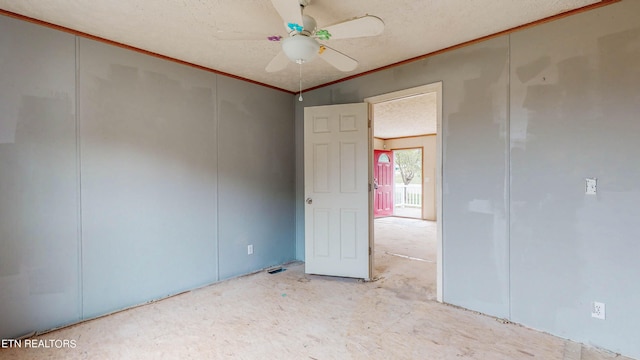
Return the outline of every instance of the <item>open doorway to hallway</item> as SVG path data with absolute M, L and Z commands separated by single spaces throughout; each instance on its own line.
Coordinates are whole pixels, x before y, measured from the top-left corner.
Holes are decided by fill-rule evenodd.
M 374 264 L 376 277 L 379 281 L 408 282 L 402 285 L 408 288 L 421 288 L 424 295 L 423 300 L 437 300 L 437 253 L 436 234 L 437 228 L 435 222 L 412 218 L 392 217 L 383 217 L 375 219 L 375 259 Z
M 373 223 L 373 277 L 384 280 L 398 273 L 425 289 L 425 299 L 441 301 L 441 266 L 439 261 L 441 252 L 441 239 L 438 235 L 438 213 L 439 209 L 437 179 L 439 173 L 441 152 L 439 148 L 438 129 L 441 99 L 440 84 L 427 86 L 379 96 L 365 100 L 371 104 L 373 146 L 374 208 L 375 219 Z M 387 187 L 389 174 L 381 171 L 385 168 L 392 168 L 392 191 Z

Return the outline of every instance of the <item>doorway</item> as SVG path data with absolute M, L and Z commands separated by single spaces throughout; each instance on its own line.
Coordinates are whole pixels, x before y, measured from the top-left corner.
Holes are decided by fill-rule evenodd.
M 374 218 L 393 216 L 409 218 L 426 219 L 424 209 L 422 177 L 423 179 L 423 147 L 415 148 L 387 150 L 374 149 L 373 160 Z
M 374 277 L 380 277 L 379 271 L 389 271 L 387 267 L 399 263 L 389 261 L 389 256 L 415 262 L 430 264 L 432 278 L 424 280 L 433 284 L 433 298 L 441 302 L 443 293 L 442 268 L 442 206 L 441 202 L 442 188 L 441 184 L 442 164 L 441 120 L 442 88 L 441 82 L 382 95 L 365 99 L 370 108 L 373 151 L 380 151 L 372 156 L 372 166 L 374 174 L 377 157 L 381 152 L 411 150 L 419 149 L 421 154 L 420 187 L 422 191 L 420 198 L 420 215 L 415 218 L 402 218 L 394 212 L 392 216 L 380 217 L 372 222 L 372 247 L 377 261 L 385 264 L 371 264 L 375 269 Z M 394 173 L 399 171 L 397 160 L 394 155 Z M 412 265 L 407 271 L 419 272 L 418 267 Z M 402 206 L 402 202 L 394 200 L 394 205 Z M 403 196 L 394 191 L 394 197 Z M 413 206 L 418 202 L 414 201 Z
M 392 149 L 394 165 L 395 165 L 393 183 L 393 216 L 409 218 L 426 219 L 423 207 L 425 204 L 424 200 L 423 173 L 423 147 L 418 148 Z M 432 152 L 430 155 L 435 156 Z
M 395 206 L 395 173 L 394 152 L 387 150 L 374 149 L 374 168 L 373 173 L 374 195 L 374 217 L 376 218 L 394 215 Z

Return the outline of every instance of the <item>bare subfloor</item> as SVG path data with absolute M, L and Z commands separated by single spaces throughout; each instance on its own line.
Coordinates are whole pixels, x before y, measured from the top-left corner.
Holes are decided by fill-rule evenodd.
M 289 264 L 286 271 L 275 274 L 263 272 L 223 282 L 164 300 L 42 335 L 38 339 L 74 340 L 77 347 L 62 349 L 0 349 L 0 358 L 7 359 L 277 359 L 524 359 L 566 360 L 628 359 L 483 315 L 435 302 L 435 223 L 411 219 L 384 218 L 376 220 L 376 281 L 366 283 L 356 280 L 306 275 L 302 263 Z

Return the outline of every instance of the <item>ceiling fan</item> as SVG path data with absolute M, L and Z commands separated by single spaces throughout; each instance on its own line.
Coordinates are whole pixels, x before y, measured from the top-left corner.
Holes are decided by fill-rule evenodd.
M 268 37 L 269 41 L 281 42 L 282 46 L 280 53 L 273 58 L 266 67 L 266 72 L 276 72 L 284 69 L 291 61 L 300 65 L 319 57 L 337 69 L 346 72 L 354 70 L 358 64 L 356 60 L 320 42 L 332 39 L 342 39 L 375 36 L 381 34 L 384 29 L 384 22 L 376 16 L 367 15 L 339 22 L 319 29 L 314 18 L 304 13 L 304 9 L 310 4 L 311 0 L 272 0 L 272 4 L 283 20 L 289 37 L 284 38 L 278 35 Z

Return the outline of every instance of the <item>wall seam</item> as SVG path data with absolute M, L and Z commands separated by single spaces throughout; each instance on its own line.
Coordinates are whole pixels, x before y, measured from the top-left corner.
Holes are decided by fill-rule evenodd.
M 75 35 L 75 110 L 75 118 L 76 160 L 76 170 L 77 212 L 78 266 L 79 270 L 78 277 L 78 291 L 80 320 L 85 319 L 84 302 L 84 290 L 83 286 L 84 282 L 83 276 L 84 272 L 83 234 L 82 213 L 82 186 L 81 163 L 81 157 L 80 100 L 80 38 Z
M 299 230 L 300 225 L 299 212 L 299 207 L 298 194 L 301 193 L 297 167 L 299 154 L 298 156 L 299 140 L 297 134 L 298 124 L 297 126 L 296 117 L 297 110 L 295 95 L 292 98 L 293 103 L 292 108 L 293 115 L 294 155 L 293 159 L 294 163 L 293 169 L 294 181 L 294 255 L 294 259 L 299 260 L 299 251 L 300 247 Z M 302 260 L 304 260 L 304 256 L 302 256 Z M 304 200 L 304 193 L 302 197 Z
M 512 315 L 511 264 L 511 128 L 510 124 L 511 120 L 511 69 L 512 65 L 511 56 L 511 41 L 512 33 L 507 36 L 508 49 L 507 54 L 507 88 L 506 121 L 506 187 L 505 191 L 506 197 L 506 213 L 507 247 L 507 270 L 508 282 L 507 286 L 508 290 L 508 319 L 512 319 Z
M 215 74 L 215 95 L 214 99 L 215 109 L 215 124 L 216 158 L 216 162 L 215 166 L 216 172 L 216 187 L 215 191 L 216 195 L 216 202 L 215 206 L 216 212 L 215 214 L 216 230 L 216 282 L 220 282 L 220 203 L 219 199 L 220 195 L 220 171 L 219 167 L 220 157 L 220 150 L 219 141 L 220 137 L 219 132 L 220 127 L 219 125 L 220 121 L 219 98 L 219 76 Z
M 440 274 L 436 273 L 437 278 L 436 281 L 441 280 L 441 289 L 436 288 L 436 294 L 439 292 L 441 296 L 440 301 L 445 304 L 445 291 L 446 287 L 445 276 L 445 250 L 444 211 L 445 207 L 444 194 L 444 190 L 445 146 L 444 107 L 444 93 L 445 83 L 441 79 L 439 88 L 437 91 L 437 98 L 436 102 L 437 106 L 436 127 L 436 180 L 436 228 L 439 233 L 436 239 L 440 248 L 440 257 L 441 265 L 439 265 Z M 438 199 L 439 198 L 440 211 L 438 214 Z

